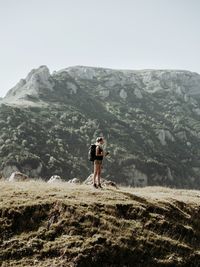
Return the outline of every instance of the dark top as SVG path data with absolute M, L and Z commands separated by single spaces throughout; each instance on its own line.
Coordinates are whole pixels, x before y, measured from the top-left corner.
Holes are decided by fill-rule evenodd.
M 95 159 L 98 160 L 103 160 L 103 156 L 96 156 Z M 102 151 L 103 153 L 103 149 L 99 146 L 97 146 L 99 150 L 99 155 Z

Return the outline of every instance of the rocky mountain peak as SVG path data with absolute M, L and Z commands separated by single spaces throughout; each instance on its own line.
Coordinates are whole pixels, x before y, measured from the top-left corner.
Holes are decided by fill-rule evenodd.
M 76 80 L 86 80 L 92 82 L 98 82 L 98 87 L 100 91 L 110 89 L 117 86 L 121 86 L 123 90 L 127 87 L 133 86 L 137 90 L 137 94 L 141 96 L 141 94 L 139 91 L 143 90 L 149 93 L 154 93 L 162 91 L 170 91 L 175 93 L 184 97 L 189 96 L 200 97 L 200 74 L 184 70 L 152 70 L 154 69 L 146 70 L 117 70 L 105 68 L 90 67 L 82 66 L 76 66 L 63 69 L 57 73 L 67 73 Z M 122 95 L 127 94 L 124 90 Z
M 34 98 L 38 98 L 41 91 L 45 90 L 49 90 L 48 91 L 53 89 L 53 81 L 51 80 L 51 76 L 48 67 L 43 65 L 36 69 L 31 70 L 30 72 L 25 79 L 21 79 L 17 84 L 16 86 L 9 90 L 4 99 L 4 102 L 13 103 L 21 101 L 30 98 L 28 97 Z
M 177 94 L 182 95 L 186 94 L 192 96 L 200 96 L 200 75 L 197 73 L 192 72 L 183 70 L 147 70 L 139 72 L 139 76 L 141 77 L 142 81 L 145 86 L 144 87 L 147 92 L 152 93 L 159 91 L 169 91 L 174 92 Z
M 40 66 L 39 68 L 31 70 L 31 72 L 27 75 L 26 80 L 27 83 L 30 82 L 34 84 L 34 82 L 39 82 L 40 80 L 40 82 L 45 84 L 49 79 L 51 75 L 50 74 L 48 67 L 44 65 Z
M 47 66 L 43 65 L 36 69 L 34 69 L 29 73 L 25 79 L 21 79 L 18 84 L 9 91 L 3 101 L 9 103 L 18 102 L 19 105 L 22 101 L 29 99 L 29 103 L 34 100 L 34 103 L 41 100 L 41 95 L 43 96 L 43 100 L 46 101 L 45 95 L 48 95 L 49 100 L 52 96 L 55 100 L 57 94 L 63 101 L 63 95 L 72 94 L 77 92 L 78 88 L 82 88 L 83 92 L 98 95 L 103 99 L 117 96 L 125 101 L 130 99 L 131 94 L 138 99 L 142 99 L 144 93 L 151 94 L 168 93 L 166 92 L 172 93 L 182 98 L 186 102 L 196 98 L 200 98 L 200 75 L 189 71 L 181 70 L 117 70 L 105 68 L 78 66 L 69 67 L 55 72 L 51 75 Z M 53 92 L 53 94 L 48 93 Z

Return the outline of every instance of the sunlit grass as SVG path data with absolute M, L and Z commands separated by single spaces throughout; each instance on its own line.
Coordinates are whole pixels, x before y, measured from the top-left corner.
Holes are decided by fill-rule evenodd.
M 128 187 L 121 187 L 117 189 L 110 187 L 106 187 L 102 190 L 98 190 L 89 185 L 75 185 L 64 182 L 49 184 L 43 181 L 32 181 L 26 182 L 14 182 L 0 181 L 0 204 L 1 221 L 0 228 L 1 235 L 0 252 L 0 265 L 5 266 L 29 266 L 33 265 L 40 266 L 72 266 L 76 264 L 82 266 L 99 266 L 100 262 L 105 266 L 121 266 L 130 264 L 134 261 L 136 266 L 163 266 L 181 264 L 198 264 L 200 257 L 199 253 L 200 223 L 200 191 L 194 190 L 179 190 L 161 187 L 132 188 Z

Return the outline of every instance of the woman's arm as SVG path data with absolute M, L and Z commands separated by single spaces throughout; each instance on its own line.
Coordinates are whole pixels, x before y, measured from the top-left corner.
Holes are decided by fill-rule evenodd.
M 101 153 L 98 145 L 96 148 L 96 156 L 102 156 L 106 157 L 109 153 L 110 152 L 105 152 L 102 150 L 101 149 Z
M 96 148 L 96 156 L 104 156 L 103 149 L 101 152 L 98 145 Z

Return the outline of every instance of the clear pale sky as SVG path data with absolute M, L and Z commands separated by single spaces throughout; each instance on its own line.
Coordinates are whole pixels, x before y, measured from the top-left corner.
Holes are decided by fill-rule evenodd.
M 200 73 L 200 0 L 0 0 L 0 96 L 4 96 L 8 90 L 14 86 L 21 78 L 25 78 L 29 71 L 42 65 L 47 65 L 51 71 L 58 70 L 69 66 L 80 65 L 104 67 L 119 69 L 184 69 Z

